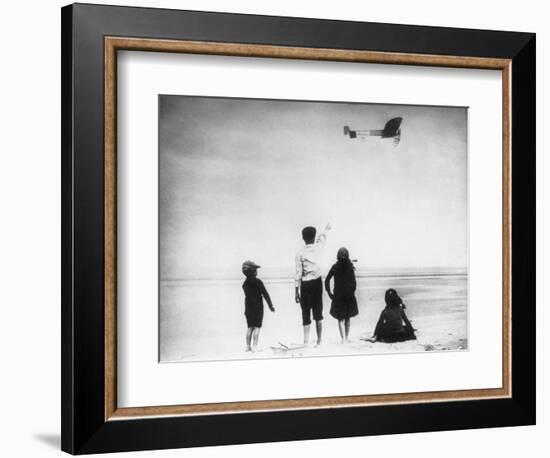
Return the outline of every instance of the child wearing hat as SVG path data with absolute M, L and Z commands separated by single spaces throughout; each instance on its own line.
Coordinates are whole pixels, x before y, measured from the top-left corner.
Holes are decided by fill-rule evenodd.
M 257 269 L 261 267 L 248 259 L 242 265 L 242 271 L 246 278 L 242 286 L 245 296 L 245 315 L 248 327 L 246 335 L 246 351 L 256 351 L 257 349 L 260 331 L 263 321 L 263 314 L 264 310 L 263 303 L 263 297 L 267 302 L 270 310 L 273 312 L 275 311 L 270 297 L 262 281 L 257 278 Z

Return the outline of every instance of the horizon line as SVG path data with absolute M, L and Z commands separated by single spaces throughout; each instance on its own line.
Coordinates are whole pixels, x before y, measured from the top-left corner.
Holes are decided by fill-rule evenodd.
M 463 276 L 468 275 L 468 267 L 446 267 L 444 268 L 424 268 L 420 270 L 410 270 L 416 268 L 402 268 L 401 270 L 392 268 L 370 269 L 358 269 L 356 276 L 359 278 L 372 278 L 395 277 L 436 277 Z M 208 280 L 212 281 L 219 280 L 237 280 L 242 278 L 241 274 L 237 275 L 230 275 L 186 277 L 159 278 L 159 281 L 163 281 L 167 282 L 174 281 L 191 281 Z M 294 275 L 290 272 L 271 274 L 267 271 L 263 278 L 283 280 L 290 279 L 294 279 Z

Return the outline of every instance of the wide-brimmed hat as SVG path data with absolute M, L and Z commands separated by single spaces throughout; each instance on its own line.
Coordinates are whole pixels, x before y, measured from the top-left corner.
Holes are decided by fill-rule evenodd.
M 247 272 L 261 267 L 261 266 L 257 264 L 250 260 L 246 260 L 242 265 L 242 270 L 243 272 Z

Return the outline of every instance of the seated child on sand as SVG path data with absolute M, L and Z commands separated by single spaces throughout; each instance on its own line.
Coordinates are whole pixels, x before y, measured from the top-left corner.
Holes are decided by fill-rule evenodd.
M 374 342 L 378 341 L 390 343 L 395 342 L 399 342 L 416 339 L 414 330 L 404 310 L 404 304 L 395 289 L 388 289 L 385 294 L 385 300 L 386 306 L 381 313 L 372 338 L 367 340 Z

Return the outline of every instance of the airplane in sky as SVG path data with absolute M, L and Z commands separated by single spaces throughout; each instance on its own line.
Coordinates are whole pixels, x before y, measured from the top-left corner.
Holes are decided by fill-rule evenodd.
M 378 136 L 382 138 L 393 138 L 394 147 L 399 144 L 401 137 L 401 128 L 400 128 L 403 118 L 401 117 L 397 117 L 391 119 L 387 122 L 382 130 L 353 130 L 348 127 L 350 126 L 344 126 L 344 135 L 348 135 L 350 139 L 360 138 L 364 140 L 368 136 Z

